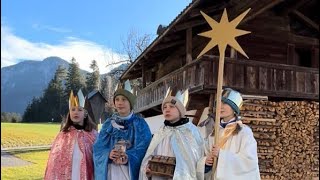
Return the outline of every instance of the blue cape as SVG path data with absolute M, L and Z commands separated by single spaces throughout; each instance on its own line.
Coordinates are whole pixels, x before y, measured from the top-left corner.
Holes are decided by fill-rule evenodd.
M 108 163 L 113 163 L 109 158 L 110 151 L 113 149 L 115 143 L 120 139 L 122 139 L 130 141 L 131 145 L 126 151 L 128 158 L 128 165 L 130 165 L 130 176 L 132 180 L 138 179 L 141 162 L 145 154 L 151 140 L 151 133 L 148 125 L 143 118 L 133 114 L 131 118 L 125 121 L 124 129 L 118 129 L 113 127 L 111 123 L 111 118 L 107 119 L 103 125 L 98 137 L 93 147 L 94 174 L 96 180 L 107 180 L 108 174 Z

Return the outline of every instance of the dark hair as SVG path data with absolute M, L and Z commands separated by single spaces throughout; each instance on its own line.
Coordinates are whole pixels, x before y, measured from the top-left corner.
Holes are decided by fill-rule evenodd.
M 87 110 L 85 110 L 86 112 L 85 111 L 85 116 L 83 126 L 84 124 L 84 130 L 88 132 L 92 131 L 93 130 L 97 130 L 97 124 L 95 123 L 87 112 Z M 70 112 L 68 112 L 66 117 L 63 117 L 63 118 L 60 131 L 67 132 L 69 131 L 70 126 L 74 125 L 73 124 L 73 123 L 70 117 Z

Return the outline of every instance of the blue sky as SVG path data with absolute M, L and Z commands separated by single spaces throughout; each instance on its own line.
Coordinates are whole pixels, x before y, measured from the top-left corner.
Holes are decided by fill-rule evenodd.
M 42 60 L 49 56 L 58 56 L 68 61 L 73 57 L 75 57 L 81 68 L 86 70 L 90 70 L 89 66 L 90 62 L 94 59 L 98 61 L 99 68 L 101 73 L 109 71 L 105 66 L 109 61 L 116 61 L 123 58 L 122 44 L 121 40 L 125 39 L 130 31 L 135 31 L 140 35 L 149 34 L 154 38 L 157 36 L 156 31 L 159 24 L 168 25 L 192 0 L 142 0 L 138 1 L 130 0 L 116 0 L 112 1 L 102 0 L 91 1 L 77 0 L 56 0 L 52 1 L 32 0 L 25 1 L 17 0 L 1 0 L 1 67 L 12 65 L 24 60 Z

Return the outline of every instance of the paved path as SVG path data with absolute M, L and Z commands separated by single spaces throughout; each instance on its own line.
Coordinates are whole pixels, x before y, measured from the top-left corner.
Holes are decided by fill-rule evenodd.
M 8 148 L 1 148 L 1 167 L 9 167 L 24 166 L 32 164 L 31 162 L 23 160 L 15 156 L 10 154 L 10 152 L 26 152 L 44 150 L 49 150 L 51 146 L 49 145 L 47 146 L 42 146 L 26 147 Z
M 10 153 L 2 152 L 1 153 L 1 167 L 9 167 L 24 166 L 32 164 L 31 162 L 25 161 L 21 159 L 9 154 Z

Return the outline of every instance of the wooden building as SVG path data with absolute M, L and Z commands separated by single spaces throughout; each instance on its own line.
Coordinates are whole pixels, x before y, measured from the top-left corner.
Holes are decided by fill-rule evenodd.
M 269 102 L 260 102 L 250 101 L 244 108 L 244 113 L 251 112 L 251 108 L 256 109 L 259 113 L 252 113 L 246 116 L 254 114 L 258 117 L 273 118 L 271 122 L 247 122 L 253 130 L 258 143 L 259 163 L 262 179 L 301 179 L 313 177 L 319 177 L 319 112 L 319 22 L 319 17 L 316 9 L 319 5 L 319 0 L 193 0 L 167 27 L 159 26 L 158 31 L 158 36 L 121 76 L 121 81 L 137 79 L 142 80 L 142 87 L 137 93 L 136 111 L 147 117 L 161 114 L 161 104 L 168 87 L 172 87 L 174 91 L 189 89 L 189 99 L 188 110 L 196 110 L 193 122 L 197 124 L 204 109 L 209 106 L 216 92 L 218 68 L 218 49 L 214 48 L 200 58 L 196 59 L 201 50 L 206 46 L 210 39 L 197 35 L 211 29 L 201 14 L 200 10 L 216 20 L 220 20 L 223 10 L 227 9 L 230 21 L 249 8 L 252 8 L 237 28 L 252 32 L 236 39 L 249 57 L 249 60 L 232 49 L 227 47 L 226 55 L 223 86 L 235 89 L 246 95 L 261 96 L 268 97 Z M 302 123 L 307 123 L 308 127 L 298 125 Z
M 104 96 L 99 92 L 101 91 L 94 90 L 90 92 L 87 97 L 85 106 L 88 111 L 88 112 L 90 116 L 95 122 L 97 124 L 101 123 L 100 122 L 100 118 L 102 118 L 102 115 L 105 110 L 105 105 L 107 102 L 107 101 Z
M 148 117 L 160 113 L 160 105 L 167 88 L 170 86 L 176 90 L 189 88 L 190 94 L 190 101 L 188 109 L 201 109 L 208 106 L 208 100 L 211 94 L 216 91 L 218 63 L 218 50 L 215 48 L 199 59 L 195 59 L 210 39 L 196 35 L 211 29 L 199 11 L 201 10 L 218 22 L 225 7 L 231 20 L 249 8 L 252 8 L 238 28 L 252 32 L 247 35 L 236 38 L 249 57 L 249 60 L 227 47 L 223 86 L 227 86 L 238 90 L 244 94 L 260 95 L 267 96 L 271 99 L 304 99 L 317 100 L 319 96 L 319 43 L 318 39 L 319 31 L 319 18 L 316 11 L 318 0 L 241 0 L 217 0 L 213 1 L 205 0 L 194 0 L 168 25 L 127 70 L 121 77 L 121 80 L 142 78 L 143 87 L 138 93 L 138 99 L 136 107 L 137 111 Z

